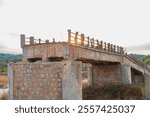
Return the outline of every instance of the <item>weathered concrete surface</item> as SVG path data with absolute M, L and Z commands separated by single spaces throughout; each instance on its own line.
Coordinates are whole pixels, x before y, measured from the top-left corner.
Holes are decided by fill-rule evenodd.
M 121 66 L 122 68 L 122 78 L 121 76 L 122 80 L 122 83 L 125 84 L 131 84 L 132 83 L 131 80 L 132 82 L 131 77 L 131 67 L 129 65 L 125 64 Z
M 115 83 L 116 84 L 121 83 L 121 66 L 119 65 L 93 65 L 93 83 L 96 84 L 103 85 L 107 83 L 107 84 L 111 83 Z
M 128 57 L 125 57 L 124 55 L 123 59 L 122 64 L 126 64 L 139 71 L 143 73 L 144 74 L 145 69 L 137 64 L 134 62 L 136 61 L 134 61 Z
M 93 83 L 92 70 L 92 65 L 90 64 L 88 64 L 87 69 L 88 82 L 88 86 L 91 86 Z
M 144 69 L 145 70 L 142 66 L 138 65 L 135 61 L 128 57 L 127 56 L 116 53 L 107 52 L 102 50 L 99 50 L 95 48 L 89 48 L 81 46 L 77 46 L 69 45 L 68 43 L 62 42 L 59 42 L 55 43 L 45 43 L 41 44 L 25 45 L 23 48 L 23 61 L 26 61 L 30 59 L 36 59 L 36 58 L 41 60 L 42 61 L 51 61 L 51 59 L 58 60 L 55 58 L 60 58 L 61 60 L 65 59 L 72 60 L 77 60 L 85 62 L 90 62 L 88 63 L 94 62 L 98 62 L 102 61 L 107 62 L 113 62 L 123 64 L 127 64 L 131 66 L 132 68 L 136 69 L 141 72 L 144 73 Z
M 62 99 L 67 100 L 77 100 L 75 99 L 81 100 L 82 98 L 82 78 L 81 74 L 82 68 L 82 63 L 80 62 L 68 62 L 65 67 L 64 70 L 64 75 L 62 83 L 62 90 L 63 94 L 62 95 Z

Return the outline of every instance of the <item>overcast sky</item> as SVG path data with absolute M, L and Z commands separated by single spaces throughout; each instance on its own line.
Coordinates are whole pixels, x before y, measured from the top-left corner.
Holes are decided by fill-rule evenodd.
M 57 40 L 63 41 L 67 39 L 67 29 L 72 29 L 72 31 L 78 31 L 87 35 L 94 38 L 115 44 L 123 46 L 123 47 L 127 47 L 130 52 L 133 52 L 146 54 L 150 54 L 150 0 L 0 0 L 0 52 L 10 52 L 21 53 L 20 40 L 19 35 L 23 33 L 30 37 L 32 35 L 38 38 L 43 38 L 43 40 L 47 39 L 52 40 L 53 36 Z

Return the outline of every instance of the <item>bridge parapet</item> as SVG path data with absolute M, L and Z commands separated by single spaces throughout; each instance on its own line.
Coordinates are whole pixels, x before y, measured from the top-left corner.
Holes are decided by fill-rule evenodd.
M 102 40 L 100 41 L 97 39 L 91 38 L 88 36 L 83 35 L 85 34 L 80 34 L 77 32 L 73 33 L 75 32 L 71 32 L 71 30 L 68 30 L 68 44 L 74 45 L 77 46 L 82 46 L 90 48 L 94 48 L 105 51 L 115 53 L 124 54 L 125 52 L 124 53 L 124 48 L 120 46 L 115 45 L 110 43 L 103 42 Z
M 39 39 L 41 38 L 38 39 L 34 38 L 34 36 L 27 37 L 23 34 L 20 35 L 21 41 L 21 47 L 22 49 L 25 45 L 29 45 L 40 44 L 49 43 L 49 40 L 44 40 L 46 41 Z M 54 38 L 53 41 L 54 42 L 55 42 Z
M 144 69 L 148 70 L 150 73 L 150 69 L 147 64 L 146 64 L 138 59 L 131 55 L 126 55 L 124 56 L 135 64 L 143 68 Z

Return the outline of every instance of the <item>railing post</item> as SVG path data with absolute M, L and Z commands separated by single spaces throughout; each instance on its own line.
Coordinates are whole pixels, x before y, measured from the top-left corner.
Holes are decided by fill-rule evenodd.
M 103 41 L 101 41 L 100 44 L 100 49 L 103 49 Z
M 30 44 L 34 44 L 34 37 L 32 35 L 30 38 Z
M 82 35 L 81 33 L 81 45 L 84 46 L 84 38 L 85 38 L 83 33 Z
M 94 47 L 94 38 L 92 38 L 91 41 L 91 47 Z
M 88 45 L 87 45 L 89 48 L 89 41 L 90 43 L 89 37 L 90 36 L 87 37 L 88 41 L 87 40 Z
M 114 45 L 114 51 L 113 51 L 115 54 L 116 50 L 116 45 Z
M 124 54 L 124 51 L 122 46 L 121 49 L 121 54 Z
M 25 45 L 25 36 L 26 35 L 22 34 L 20 36 L 21 47 L 22 49 Z
M 117 53 L 119 53 L 119 46 L 117 46 Z
M 77 44 L 78 36 L 78 32 L 75 33 L 74 42 L 76 46 Z
M 100 47 L 98 38 L 96 41 L 97 41 L 97 48 L 99 48 Z
M 106 52 L 106 42 L 104 42 L 104 49 Z
M 121 45 L 119 48 L 119 53 L 122 54 L 121 52 L 122 52 L 121 48 L 122 49 Z
M 111 52 L 113 52 L 113 44 L 111 44 Z
M 110 53 L 110 43 L 106 44 L 108 45 L 108 50 Z
M 68 44 L 71 44 L 71 30 L 68 30 Z
M 41 39 L 39 39 L 39 45 L 41 43 Z
M 49 43 L 49 40 L 46 40 L 46 43 Z

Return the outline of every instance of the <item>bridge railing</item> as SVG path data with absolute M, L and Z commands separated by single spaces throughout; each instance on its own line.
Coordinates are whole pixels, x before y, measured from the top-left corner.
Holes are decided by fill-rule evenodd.
M 49 43 L 49 40 L 44 40 L 46 41 L 39 39 L 41 38 L 37 39 L 32 36 L 28 37 L 26 37 L 23 33 L 21 36 L 20 34 L 21 42 L 21 47 L 25 47 L 23 46 L 27 45 L 40 44 L 45 43 Z M 54 42 L 55 42 L 54 38 L 53 41 Z
M 138 59 L 131 55 L 124 55 L 130 59 L 132 60 L 130 61 L 132 61 L 136 64 L 143 68 L 148 70 L 150 73 L 150 67 L 146 64 Z
M 91 38 L 88 36 L 83 35 L 85 34 L 80 34 L 77 32 L 73 33 L 75 32 L 71 32 L 71 30 L 68 30 L 68 43 L 72 45 L 78 46 L 82 46 L 90 48 L 94 48 L 105 51 L 115 53 L 124 54 L 124 48 L 120 46 L 114 45 L 110 43 L 103 42 L 102 40 L 100 41 L 97 39 Z

